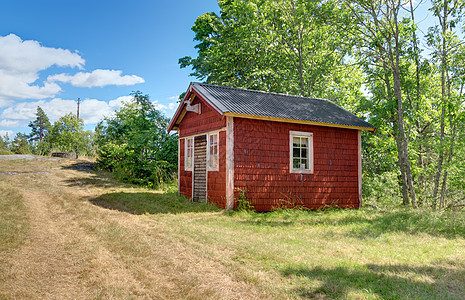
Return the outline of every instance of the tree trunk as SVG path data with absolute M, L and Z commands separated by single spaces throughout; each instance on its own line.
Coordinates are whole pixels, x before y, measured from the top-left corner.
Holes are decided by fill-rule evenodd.
M 394 38 L 395 44 L 394 53 L 391 52 L 390 54 L 392 69 L 394 85 L 394 94 L 397 101 L 397 121 L 399 133 L 401 144 L 401 150 L 399 154 L 402 157 L 405 170 L 405 176 L 407 180 L 408 188 L 410 192 L 411 202 L 412 205 L 415 209 L 417 206 L 415 188 L 413 182 L 408 151 L 408 143 L 407 138 L 405 133 L 403 111 L 403 106 L 401 86 L 400 73 L 400 57 L 399 30 L 397 17 L 397 13 L 394 13 L 393 19 L 395 26 L 395 32 Z M 394 60 L 392 56 L 393 53 L 395 55 Z
M 402 192 L 402 197 L 403 201 L 402 204 L 406 206 L 410 205 L 410 200 L 408 192 L 407 178 L 406 173 L 404 159 L 404 157 L 402 153 L 402 142 L 401 140 L 399 131 L 395 122 L 393 122 L 394 134 L 394 138 L 396 142 L 398 158 L 398 162 L 401 174 Z
M 442 171 L 444 158 L 444 154 L 443 145 L 445 133 L 445 111 L 446 107 L 445 103 L 448 95 L 446 95 L 446 83 L 447 61 L 447 52 L 446 41 L 447 27 L 448 5 L 448 0 L 444 1 L 443 13 L 442 17 L 438 8 L 436 7 L 438 16 L 442 29 L 442 42 L 441 65 L 441 104 L 442 108 L 441 113 L 440 136 L 440 146 L 438 162 L 435 176 L 434 180 L 433 197 L 433 201 L 432 206 L 435 210 L 437 203 L 438 192 Z

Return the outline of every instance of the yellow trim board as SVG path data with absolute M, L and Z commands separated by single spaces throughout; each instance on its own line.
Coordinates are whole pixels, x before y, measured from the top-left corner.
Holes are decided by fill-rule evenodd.
M 365 130 L 374 132 L 376 129 L 374 128 L 354 126 L 336 124 L 320 122 L 309 121 L 281 118 L 273 117 L 259 116 L 246 114 L 242 114 L 226 112 L 224 114 L 225 116 L 238 117 L 252 119 L 281 122 L 293 123 L 300 124 L 313 125 L 329 127 L 343 128 L 348 129 Z

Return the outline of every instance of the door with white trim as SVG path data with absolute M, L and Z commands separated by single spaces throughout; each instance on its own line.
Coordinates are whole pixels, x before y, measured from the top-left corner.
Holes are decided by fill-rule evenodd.
M 206 166 L 207 142 L 206 134 L 201 136 L 196 136 L 194 139 L 194 155 L 193 178 L 193 189 L 192 200 L 196 202 L 207 202 L 207 170 Z

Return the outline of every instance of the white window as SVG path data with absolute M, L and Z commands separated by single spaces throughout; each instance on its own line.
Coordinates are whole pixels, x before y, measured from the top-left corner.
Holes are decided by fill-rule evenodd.
M 290 131 L 290 173 L 313 173 L 313 134 L 308 132 Z
M 207 159 L 208 169 L 212 171 L 217 171 L 218 169 L 219 162 L 218 147 L 218 133 L 213 133 L 215 134 L 209 134 L 208 137 L 208 146 L 207 144 L 208 150 L 208 154 Z
M 192 171 L 193 161 L 193 156 L 194 142 L 193 138 L 186 138 L 185 141 L 185 171 Z

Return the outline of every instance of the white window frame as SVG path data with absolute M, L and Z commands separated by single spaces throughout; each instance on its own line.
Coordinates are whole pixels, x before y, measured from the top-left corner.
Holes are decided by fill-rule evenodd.
M 185 138 L 185 151 L 184 155 L 185 159 L 184 164 L 185 162 L 184 169 L 186 171 L 193 171 L 194 158 L 194 138 L 192 137 L 188 137 L 190 138 Z M 188 165 L 189 157 L 189 141 L 191 141 L 191 146 L 192 148 L 190 160 L 191 162 L 190 168 Z
M 309 132 L 291 131 L 289 133 L 289 169 L 290 173 L 306 173 L 313 174 L 314 168 L 313 144 L 313 133 Z M 294 168 L 293 165 L 293 139 L 294 137 L 307 138 L 308 138 L 308 149 L 307 153 L 308 157 L 308 167 L 307 169 L 303 168 Z
M 218 171 L 219 169 L 219 132 L 214 132 L 216 133 L 209 133 L 207 136 L 207 170 L 210 171 Z M 210 148 L 211 146 L 210 141 L 210 137 L 212 136 L 216 136 L 216 146 L 217 153 L 216 151 L 217 160 L 216 158 L 217 163 L 216 166 L 212 166 L 211 163 L 211 157 Z

